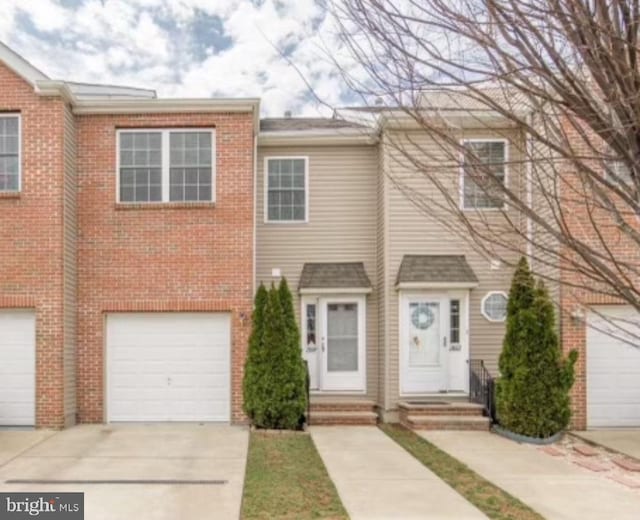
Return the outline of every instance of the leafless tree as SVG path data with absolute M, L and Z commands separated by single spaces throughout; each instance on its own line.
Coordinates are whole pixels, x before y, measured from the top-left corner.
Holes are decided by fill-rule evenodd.
M 392 148 L 396 159 L 415 174 L 410 179 L 389 167 L 385 174 L 420 210 L 466 238 L 488 256 L 511 263 L 521 254 L 528 255 L 536 273 L 561 284 L 565 295 L 571 293 L 578 302 L 588 291 L 607 301 L 626 302 L 640 311 L 640 74 L 638 38 L 640 23 L 639 0 L 333 0 L 330 5 L 350 67 L 341 57 L 334 58 L 348 84 L 370 105 L 361 114 L 384 113 L 389 129 L 383 145 Z M 479 130 L 509 138 L 511 151 L 507 159 L 494 159 L 491 150 L 472 146 L 463 140 Z M 465 197 L 482 195 L 481 205 L 495 206 L 493 212 L 463 209 Z M 475 194 L 453 191 L 451 179 L 463 172 Z M 522 172 L 522 182 L 504 182 L 504 170 Z M 430 136 L 428 147 L 420 135 Z

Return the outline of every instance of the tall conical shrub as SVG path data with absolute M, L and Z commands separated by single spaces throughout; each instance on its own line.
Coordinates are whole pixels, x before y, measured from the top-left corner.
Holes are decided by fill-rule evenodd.
M 514 275 L 510 293 L 507 314 L 507 328 L 499 363 L 501 376 L 497 384 L 497 412 L 500 423 L 504 428 L 519 434 L 540 438 L 548 437 L 566 428 L 570 419 L 570 403 L 569 392 L 574 380 L 574 367 L 578 354 L 573 350 L 565 360 L 560 349 L 556 328 L 553 304 L 546 288 L 541 281 L 536 287 L 526 260 L 522 258 Z
M 245 363 L 243 385 L 243 406 L 245 412 L 253 423 L 259 401 L 259 394 L 258 390 L 260 381 L 264 376 L 266 369 L 264 362 L 264 317 L 265 309 L 268 298 L 268 292 L 261 282 L 254 299 L 254 308 L 252 314 L 252 328 L 248 348 L 247 357 Z
M 268 293 L 264 307 L 260 354 L 255 357 L 257 374 L 251 381 L 252 388 L 248 393 L 252 403 L 247 408 L 251 410 L 251 418 L 254 425 L 262 428 L 285 429 L 295 429 L 299 424 L 300 419 L 306 407 L 305 374 L 299 341 L 299 333 L 294 314 L 291 294 L 286 284 L 277 289 L 272 285 Z

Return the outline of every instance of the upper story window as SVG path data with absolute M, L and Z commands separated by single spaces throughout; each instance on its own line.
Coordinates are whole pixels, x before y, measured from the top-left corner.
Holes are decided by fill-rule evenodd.
M 118 201 L 123 202 L 215 202 L 215 131 L 211 129 L 188 129 L 164 130 L 151 129 L 147 130 L 119 130 L 119 172 Z
M 465 151 L 463 161 L 462 186 L 462 203 L 464 209 L 501 209 L 504 205 L 504 198 L 495 184 L 497 182 L 506 183 L 507 142 L 503 140 L 470 140 L 463 143 Z
M 0 114 L 0 192 L 18 192 L 20 189 L 20 117 L 18 114 Z
M 265 187 L 265 221 L 270 222 L 306 222 L 308 218 L 308 159 L 304 157 L 275 157 L 265 159 L 266 182 Z

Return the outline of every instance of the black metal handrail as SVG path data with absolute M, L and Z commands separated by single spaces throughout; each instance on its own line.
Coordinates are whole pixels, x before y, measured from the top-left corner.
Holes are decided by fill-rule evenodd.
M 309 425 L 310 411 L 310 376 L 308 362 L 307 360 L 303 360 L 305 368 L 305 372 L 306 396 L 306 414 L 305 421 L 307 425 Z
M 495 383 L 496 379 L 492 376 L 486 367 L 483 360 L 469 360 L 469 372 L 470 382 L 469 401 L 483 405 L 485 413 L 493 423 L 497 422 L 495 404 Z

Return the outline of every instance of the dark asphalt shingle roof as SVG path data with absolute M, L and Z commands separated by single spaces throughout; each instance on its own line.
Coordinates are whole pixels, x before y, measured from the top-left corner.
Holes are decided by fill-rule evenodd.
M 403 283 L 452 282 L 475 282 L 479 281 L 463 255 L 404 255 L 397 277 L 397 284 Z
M 338 288 L 371 288 L 371 283 L 365 271 L 364 264 L 360 263 L 308 263 L 304 264 L 299 283 L 299 289 Z
M 342 119 L 334 118 L 269 118 L 261 119 L 260 124 L 260 132 L 279 131 L 298 131 L 302 130 L 329 129 L 362 128 L 362 125 Z

